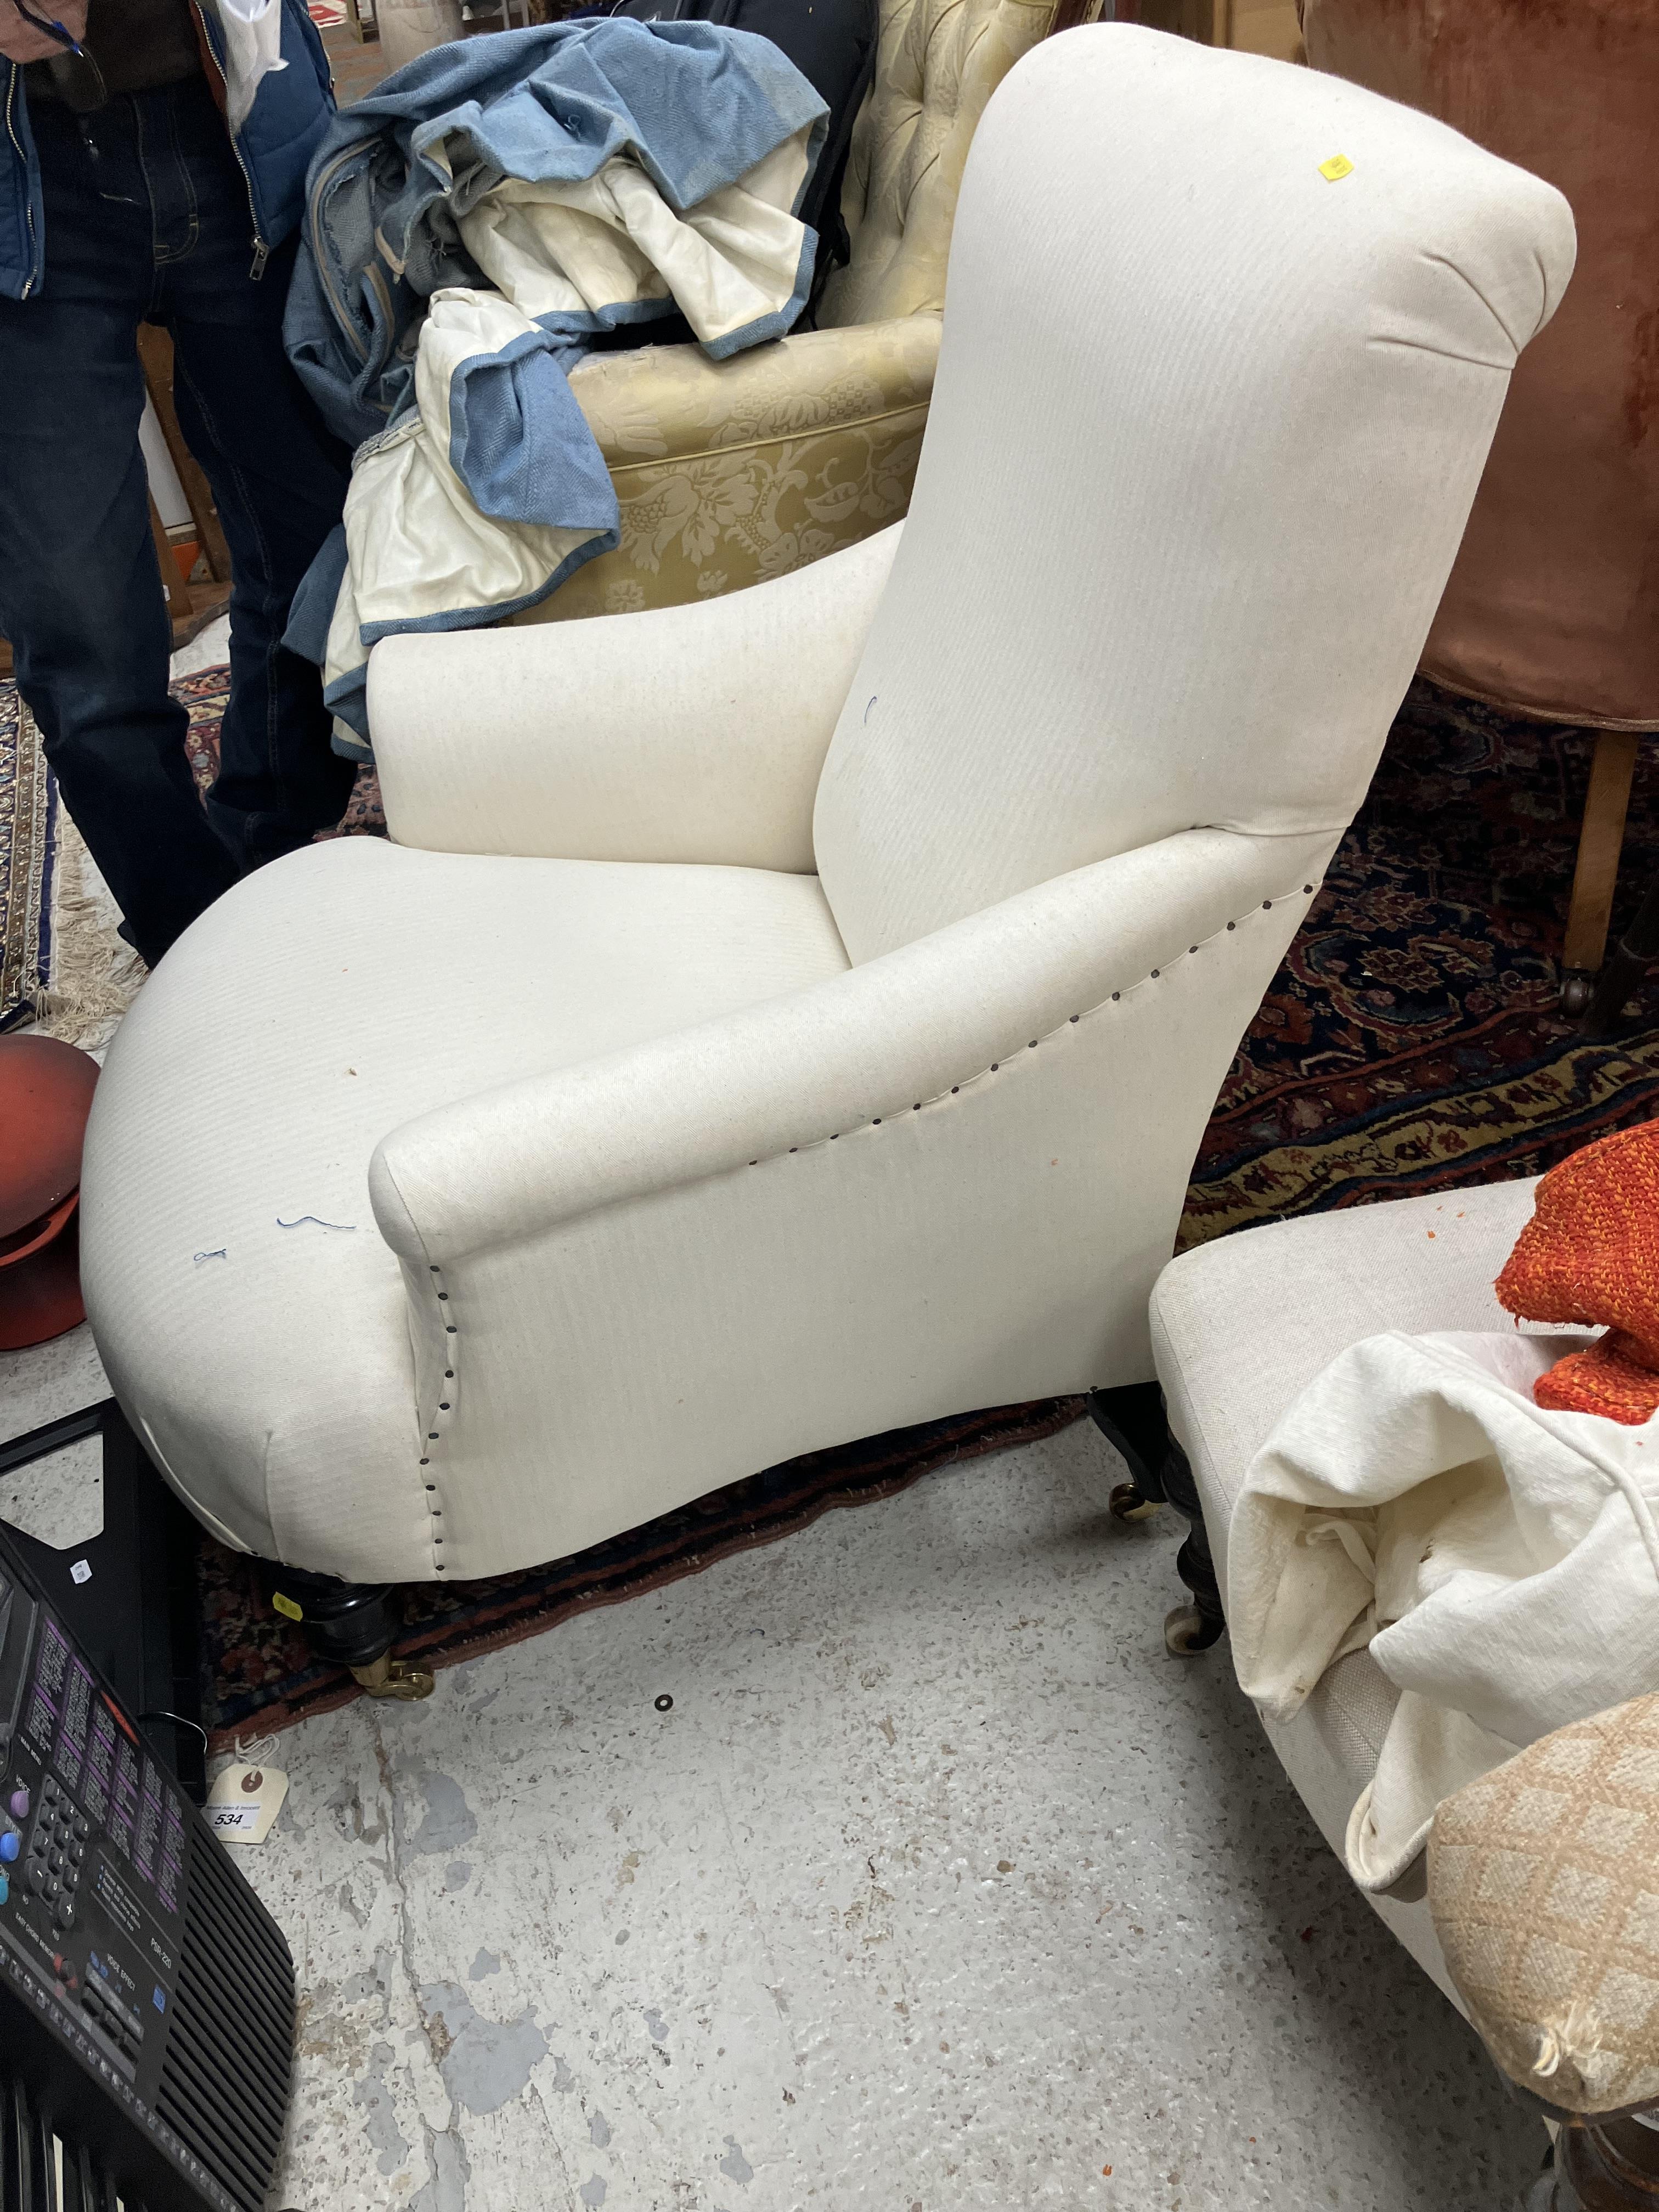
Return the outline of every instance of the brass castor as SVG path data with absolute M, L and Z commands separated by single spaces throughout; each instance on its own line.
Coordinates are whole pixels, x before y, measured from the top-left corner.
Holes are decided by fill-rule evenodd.
M 1146 1496 L 1133 1481 L 1115 1485 L 1109 1494 L 1109 1509 L 1113 1517 L 1121 1522 L 1131 1523 L 1148 1519 L 1158 1511 L 1158 1502 Z
M 1167 1651 L 1173 1656 L 1197 1656 L 1214 1644 L 1224 1632 L 1224 1622 L 1206 1617 L 1194 1603 L 1175 1607 L 1167 1614 L 1164 1624 L 1164 1638 Z
M 1595 980 L 1593 972 L 1585 969 L 1570 969 L 1563 971 L 1559 995 L 1560 1012 L 1566 1018 L 1576 1020 L 1584 1015 L 1589 1007 Z
M 352 1666 L 349 1670 L 366 1694 L 377 1698 L 406 1701 L 422 1700 L 432 1694 L 435 1684 L 433 1673 L 385 1653 L 367 1664 Z
M 367 1694 L 380 1698 L 410 1701 L 430 1696 L 434 1685 L 431 1672 L 392 1656 L 391 1648 L 402 1621 L 402 1593 L 393 1586 L 351 1583 L 327 1575 L 266 1563 L 264 1572 L 273 1609 L 302 1628 L 313 1655 L 329 1667 L 347 1668 Z

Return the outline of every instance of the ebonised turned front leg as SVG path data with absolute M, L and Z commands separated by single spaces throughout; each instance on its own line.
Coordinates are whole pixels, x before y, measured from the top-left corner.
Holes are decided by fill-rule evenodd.
M 1225 1629 L 1224 1610 L 1200 1500 L 1185 1452 L 1171 1434 L 1163 1470 L 1163 1486 L 1167 1500 L 1188 1521 L 1190 1529 L 1176 1557 L 1176 1571 L 1192 1595 L 1191 1606 L 1175 1608 L 1165 1619 L 1166 1647 L 1176 1656 L 1190 1656 L 1206 1650 L 1219 1639 Z
M 1201 1506 L 1186 1455 L 1169 1430 L 1162 1393 L 1156 1382 L 1090 1392 L 1087 1402 L 1092 1419 L 1127 1463 L 1131 1480 L 1114 1489 L 1109 1509 L 1121 1520 L 1143 1519 L 1162 1503 L 1172 1504 L 1191 1525 L 1176 1558 L 1176 1571 L 1192 1595 L 1192 1603 L 1174 1608 L 1165 1619 L 1165 1647 L 1176 1656 L 1192 1656 L 1212 1646 L 1225 1630 L 1224 1613 Z
M 1659 2131 L 1629 2115 L 1614 2118 L 1567 2118 L 1556 2144 L 1557 2212 L 1654 2212 L 1659 2206 Z

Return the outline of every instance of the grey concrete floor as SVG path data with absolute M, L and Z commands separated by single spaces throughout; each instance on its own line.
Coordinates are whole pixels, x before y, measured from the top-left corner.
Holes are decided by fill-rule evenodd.
M 787 1541 L 445 1674 L 424 1705 L 356 1705 L 283 1734 L 274 1753 L 292 1782 L 278 1829 L 241 1861 L 291 1939 L 303 1994 L 296 2098 L 276 2207 L 302 2212 L 768 2212 L 1085 2207 L 1105 2212 L 1508 2212 L 1542 2152 L 1542 2135 L 1508 2100 L 1474 2035 L 1375 1920 L 1304 1813 L 1232 1681 L 1224 1646 L 1195 1662 L 1165 1657 L 1159 1623 L 1174 1592 L 1174 1526 L 1118 1527 L 1104 1510 L 1119 1466 L 1083 1424 L 1048 1441 L 932 1476 L 896 1500 L 830 1516 Z M 4 1404 L 41 1418 L 93 1372 L 70 1340 L 48 1383 L 0 1365 Z

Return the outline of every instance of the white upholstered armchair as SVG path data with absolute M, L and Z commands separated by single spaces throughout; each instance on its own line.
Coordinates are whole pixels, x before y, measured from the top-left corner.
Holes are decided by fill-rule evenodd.
M 1333 79 L 1119 26 L 1039 45 L 991 100 L 963 185 L 937 392 L 908 521 L 795 574 L 708 603 L 528 630 L 398 639 L 376 648 L 368 679 L 392 843 L 343 840 L 277 862 L 233 890 L 167 956 L 118 1035 L 94 1104 L 82 1186 L 87 1304 L 118 1397 L 187 1501 L 233 1544 L 364 1582 L 488 1573 L 565 1553 L 803 1450 L 968 1407 L 1150 1376 L 1146 1308 L 1216 1088 L 1368 780 L 1450 566 L 1516 356 L 1559 297 L 1574 247 L 1561 198 L 1426 118 Z

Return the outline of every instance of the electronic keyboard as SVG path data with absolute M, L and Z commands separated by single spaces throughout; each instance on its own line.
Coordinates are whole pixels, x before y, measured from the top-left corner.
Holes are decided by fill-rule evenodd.
M 108 1682 L 86 1655 L 6 1533 L 0 1528 L 0 2212 L 264 2212 L 280 2147 L 290 2086 L 295 2008 L 293 1962 L 281 1931 Z

